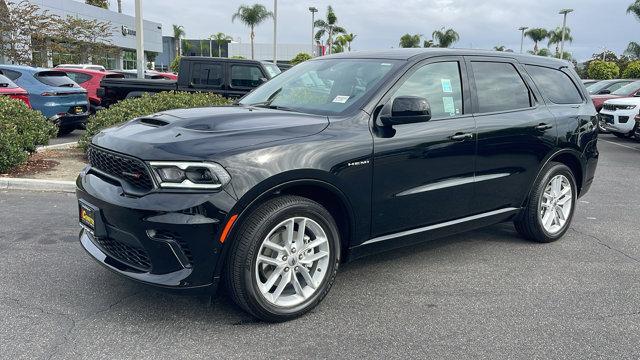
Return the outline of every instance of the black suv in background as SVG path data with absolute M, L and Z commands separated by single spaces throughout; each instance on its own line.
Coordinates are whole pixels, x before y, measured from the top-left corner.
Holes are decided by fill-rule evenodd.
M 107 78 L 103 79 L 97 92 L 102 99 L 103 106 L 107 107 L 119 101 L 129 98 L 139 97 L 146 93 L 155 93 L 169 91 L 204 92 L 212 92 L 228 98 L 240 98 L 268 80 L 280 74 L 281 70 L 272 63 L 260 61 L 241 59 L 203 57 L 193 56 L 186 56 L 181 58 L 179 67 L 178 80 L 154 79 L 137 79 L 131 78 L 121 79 Z
M 509 220 L 523 237 L 537 242 L 552 242 L 562 237 L 569 227 L 579 196 L 584 195 L 592 184 L 598 158 L 596 111 L 583 84 L 568 63 L 554 59 L 503 53 L 441 49 L 406 49 L 392 51 L 347 53 L 318 58 L 296 66 L 253 91 L 234 106 L 169 111 L 132 120 L 124 125 L 104 131 L 94 137 L 88 153 L 89 163 L 77 180 L 82 246 L 99 262 L 123 276 L 165 288 L 213 291 L 222 278 L 236 304 L 262 320 L 283 321 L 300 315 L 315 307 L 329 291 L 340 263 L 361 256 Z

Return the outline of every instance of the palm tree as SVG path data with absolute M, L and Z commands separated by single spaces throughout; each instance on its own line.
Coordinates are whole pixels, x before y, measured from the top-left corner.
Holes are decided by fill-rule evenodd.
M 547 30 L 542 28 L 533 28 L 525 32 L 525 36 L 529 37 L 533 42 L 534 40 L 534 53 L 538 53 L 538 43 L 543 40 L 547 38 L 549 34 Z
M 222 57 L 221 48 L 221 44 L 234 39 L 230 36 L 222 32 L 219 32 L 215 34 L 210 36 L 210 40 L 215 40 L 217 45 L 218 45 L 218 57 Z
M 339 53 L 344 52 L 344 48 L 348 43 L 345 37 L 345 35 L 339 35 L 341 36 L 337 36 L 332 47 L 332 53 Z
M 420 43 L 421 37 L 422 35 L 418 34 L 412 35 L 407 33 L 407 34 L 402 35 L 400 39 L 399 46 L 402 48 L 415 48 L 420 47 Z
M 332 46 L 334 41 L 333 36 L 338 33 L 342 34 L 347 33 L 345 29 L 337 25 L 337 17 L 334 12 L 332 7 L 328 5 L 327 9 L 326 20 L 319 19 L 314 22 L 314 27 L 321 29 L 316 32 L 315 39 L 319 41 L 325 34 L 328 36 L 327 41 L 327 46 L 330 55 L 332 50 Z
M 250 35 L 251 43 L 251 58 L 254 59 L 254 51 L 255 27 L 259 25 L 268 19 L 273 17 L 273 13 L 267 10 L 263 5 L 259 4 L 255 4 L 251 6 L 242 5 L 238 8 L 237 12 L 232 16 L 232 22 L 238 19 L 247 26 L 251 29 Z
M 636 42 L 630 42 L 627 48 L 624 52 L 624 54 L 629 56 L 635 59 L 640 59 L 640 44 Z
M 346 42 L 347 45 L 347 49 L 350 53 L 351 49 L 351 44 L 357 36 L 358 35 L 352 34 L 354 33 L 350 33 L 341 36 Z
M 423 45 L 424 48 L 431 48 L 436 47 L 433 40 L 424 40 Z
M 434 40 L 438 42 L 438 47 L 443 48 L 447 48 L 449 47 L 459 40 L 459 34 L 455 30 L 451 29 L 447 29 L 441 28 L 441 30 L 437 30 L 433 32 L 432 36 Z
M 499 46 L 494 46 L 493 49 L 495 51 L 504 52 L 506 49 L 507 48 L 503 45 L 497 45 Z
M 560 49 L 559 51 L 559 46 L 562 41 L 562 29 L 563 28 L 559 27 L 554 30 L 548 31 L 548 46 L 555 44 L 556 46 L 555 53 L 559 55 Z M 565 27 L 565 33 L 564 40 L 570 43 L 574 40 L 571 35 L 571 30 L 569 27 Z
M 627 13 L 632 13 L 639 21 L 640 19 L 640 0 L 635 0 L 627 9 Z
M 176 57 L 182 55 L 181 42 L 181 37 L 185 36 L 184 26 L 175 25 L 174 23 L 173 28 L 173 32 L 174 44 L 176 53 Z

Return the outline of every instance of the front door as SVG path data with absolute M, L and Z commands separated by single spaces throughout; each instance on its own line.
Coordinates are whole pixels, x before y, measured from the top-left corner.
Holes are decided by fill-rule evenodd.
M 475 146 L 475 121 L 470 112 L 469 88 L 466 78 L 466 69 L 463 59 L 458 57 L 433 58 L 418 64 L 408 71 L 383 99 L 377 109 L 399 96 L 419 96 L 427 99 L 431 106 L 432 120 L 420 123 L 397 125 L 387 129 L 374 128 L 374 164 L 372 204 L 372 237 L 379 236 L 468 216 L 473 189 Z M 374 119 L 377 125 L 380 119 Z

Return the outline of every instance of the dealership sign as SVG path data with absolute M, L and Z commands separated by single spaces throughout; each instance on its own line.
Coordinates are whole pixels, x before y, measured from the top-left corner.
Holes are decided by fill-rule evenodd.
M 136 30 L 130 29 L 126 26 L 124 24 L 121 29 L 122 29 L 122 35 L 125 36 L 136 36 Z

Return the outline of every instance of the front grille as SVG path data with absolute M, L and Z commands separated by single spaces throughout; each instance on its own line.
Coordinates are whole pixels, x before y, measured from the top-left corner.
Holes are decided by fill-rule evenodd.
M 94 146 L 90 146 L 87 152 L 87 156 L 92 167 L 114 177 L 125 181 L 137 189 L 144 191 L 149 191 L 153 189 L 153 182 L 149 173 L 146 167 L 142 161 L 137 159 L 112 152 L 101 149 Z
M 629 117 L 627 116 L 619 116 L 618 120 L 619 120 L 620 123 L 627 123 L 629 119 Z
M 95 237 L 94 240 L 106 253 L 121 262 L 143 271 L 150 271 L 151 265 L 148 255 L 144 249 L 130 246 L 112 238 Z
M 603 107 L 603 109 L 613 111 L 617 110 L 617 106 L 610 104 L 604 104 Z

